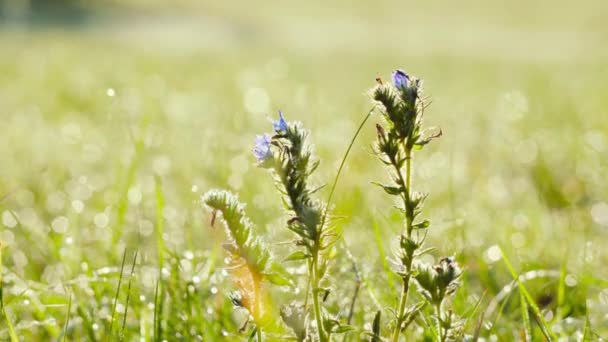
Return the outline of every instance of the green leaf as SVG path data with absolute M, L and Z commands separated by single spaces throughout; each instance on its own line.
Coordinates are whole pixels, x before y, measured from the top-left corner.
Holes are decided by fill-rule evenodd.
M 373 323 L 372 329 L 373 335 L 371 341 L 372 342 L 381 342 L 381 337 L 380 333 L 381 325 L 380 327 L 381 317 L 381 310 L 378 310 L 375 316 Z
M 340 325 L 331 332 L 335 334 L 340 334 L 348 332 L 356 330 L 354 329 L 356 328 L 350 325 Z
M 533 297 L 529 293 L 524 285 L 519 278 L 519 275 L 515 271 L 511 263 L 501 248 L 501 255 L 504 263 L 511 274 L 514 280 L 518 285 L 520 291 L 523 295 L 532 311 L 536 317 L 542 332 L 546 339 L 550 341 L 557 339 L 555 333 L 551 329 L 549 325 L 546 321 L 540 310 L 534 301 Z
M 397 187 L 384 185 L 380 183 L 376 182 L 372 182 L 372 184 L 382 187 L 385 191 L 387 193 L 390 195 L 399 195 L 403 193 L 404 191 L 403 187 Z
M 283 260 L 284 262 L 291 261 L 307 259 L 311 256 L 302 251 L 296 251 Z
M 430 226 L 430 222 L 429 220 L 425 220 L 421 222 L 413 225 L 412 227 L 414 230 L 419 229 L 425 229 L 429 227 Z
M 270 283 L 281 286 L 290 286 L 292 285 L 292 281 L 288 278 L 285 276 L 278 273 L 271 273 L 263 275 L 265 276 L 265 277 Z

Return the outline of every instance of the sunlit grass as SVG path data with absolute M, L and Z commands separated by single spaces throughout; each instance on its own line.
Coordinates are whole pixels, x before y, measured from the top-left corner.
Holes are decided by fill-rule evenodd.
M 331 184 L 353 132 L 370 107 L 365 91 L 374 78 L 399 65 L 423 77 L 433 102 L 426 121 L 442 128 L 445 137 L 428 149 L 414 175 L 415 186 L 431 193 L 425 211 L 437 226 L 429 234 L 429 243 L 447 254 L 455 254 L 465 270 L 461 291 L 454 299 L 454 309 L 462 314 L 479 304 L 468 325 L 468 334 L 474 334 L 482 313 L 487 313 L 478 333 L 508 341 L 528 334 L 540 339 L 542 322 L 554 335 L 595 338 L 606 334 L 605 316 L 608 311 L 608 272 L 605 267 L 608 218 L 607 197 L 608 101 L 601 91 L 608 86 L 605 45 L 596 43 L 606 36 L 605 28 L 584 22 L 582 12 L 571 21 L 573 33 L 588 33 L 579 45 L 558 43 L 554 29 L 565 13 L 557 12 L 528 27 L 516 21 L 469 21 L 469 30 L 454 24 L 424 23 L 429 15 L 417 8 L 415 35 L 400 27 L 392 32 L 393 15 L 350 33 L 338 31 L 329 14 L 323 24 L 336 36 L 312 35 L 308 47 L 303 39 L 309 20 L 301 18 L 283 32 L 273 24 L 218 6 L 213 13 L 226 15 L 229 28 L 240 22 L 254 30 L 257 41 L 230 33 L 218 35 L 229 42 L 220 46 L 189 43 L 196 33 L 177 44 L 170 35 L 156 41 L 129 29 L 35 32 L 7 31 L 0 33 L 0 233 L 2 244 L 2 318 L 0 338 L 45 339 L 106 340 L 110 335 L 148 340 L 247 338 L 238 331 L 247 318 L 233 308 L 228 296 L 231 291 L 221 249 L 223 237 L 200 207 L 199 196 L 209 188 L 226 187 L 239 194 L 262 233 L 273 233 L 272 248 L 280 255 L 290 255 L 284 242 L 290 239 L 276 218 L 283 204 L 272 193 L 272 181 L 256 168 L 250 152 L 254 136 L 269 125 L 268 117 L 280 107 L 312 130 L 311 137 L 322 160 L 315 180 Z M 393 205 L 369 181 L 385 181 L 370 149 L 375 133 L 371 123 L 354 144 L 333 199 L 344 238 L 363 280 L 352 320 L 357 327 L 371 324 L 378 310 L 395 304 L 399 284 L 386 270 L 385 258 L 396 247 L 393 238 L 401 226 L 399 215 L 386 209 Z M 330 296 L 327 305 L 347 315 L 355 280 L 350 260 L 340 247 L 332 274 L 344 285 L 342 297 Z M 558 277 L 531 276 L 511 286 L 513 279 L 533 271 L 557 272 Z M 507 285 L 513 293 L 502 296 L 494 313 L 485 310 Z M 525 43 L 520 29 L 538 31 L 548 31 Z M 364 8 L 344 15 L 361 19 Z M 486 44 L 502 36 L 498 50 Z M 513 264 L 507 269 L 500 260 L 506 255 Z M 449 40 L 452 29 L 462 44 Z M 292 298 L 279 290 L 275 298 Z M 403 45 L 393 40 L 404 33 Z M 124 252 L 127 268 L 120 271 Z

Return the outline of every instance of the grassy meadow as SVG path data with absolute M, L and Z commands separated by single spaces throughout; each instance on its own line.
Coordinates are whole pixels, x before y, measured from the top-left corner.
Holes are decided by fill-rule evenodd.
M 558 341 L 596 341 L 608 336 L 608 134 L 608 27 L 605 23 L 608 5 L 600 0 L 581 4 L 548 2 L 402 2 L 386 0 L 375 3 L 342 1 L 331 3 L 262 1 L 244 4 L 181 2 L 170 8 L 163 2 L 132 2 L 87 8 L 86 20 L 73 24 L 39 24 L 6 20 L 0 27 L 0 218 L 2 310 L 0 340 L 139 341 L 247 340 L 252 332 L 243 310 L 233 308 L 229 294 L 236 289 L 227 270 L 223 229 L 201 205 L 201 195 L 211 188 L 226 188 L 238 194 L 259 233 L 280 261 L 292 252 L 282 201 L 268 172 L 258 167 L 251 152 L 256 135 L 270 131 L 278 110 L 307 128 L 321 163 L 312 180 L 325 199 L 345 151 L 358 126 L 372 106 L 369 91 L 380 77 L 389 83 L 392 70 L 401 68 L 422 78 L 432 104 L 425 112 L 426 125 L 442 127 L 443 136 L 415 155 L 412 181 L 417 190 L 429 193 L 423 216 L 431 220 L 427 245 L 437 248 L 422 259 L 430 263 L 452 254 L 465 272 L 450 307 L 465 320 L 465 335 L 484 341 L 545 340 L 534 312 L 521 309 L 522 296 L 505 261 L 509 260 Z M 400 282 L 388 269 L 403 219 L 390 197 L 372 183 L 390 178 L 372 150 L 380 115 L 375 113 L 356 139 L 336 188 L 332 213 L 344 241 L 335 246 L 326 282 L 331 289 L 324 307 L 346 322 L 353 295 L 357 296 L 350 324 L 369 331 L 378 309 L 388 318 L 397 302 Z M 297 287 L 271 287 L 271 307 L 304 300 L 306 266 L 285 264 L 297 280 Z M 402 336 L 408 340 L 430 339 L 418 321 Z M 268 340 L 283 340 L 290 332 L 287 328 L 265 334 Z M 358 329 L 345 335 L 350 342 L 369 338 Z M 529 324 L 532 336 L 523 334 Z

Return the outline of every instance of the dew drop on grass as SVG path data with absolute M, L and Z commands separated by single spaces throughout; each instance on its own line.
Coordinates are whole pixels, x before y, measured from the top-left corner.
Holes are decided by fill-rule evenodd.
M 216 294 L 218 293 L 218 289 L 215 287 L 211 287 L 210 291 L 212 294 Z
M 490 263 L 494 263 L 501 259 L 502 253 L 499 246 L 495 245 L 494 245 L 490 247 L 489 247 L 485 254 L 485 256 L 486 262 Z
M 12 213 L 7 210 L 5 210 L 2 215 L 2 222 L 4 226 L 8 228 L 12 228 L 16 226 L 17 225 L 17 221 Z
M 604 226 L 608 226 L 608 204 L 604 202 L 594 204 L 591 208 L 591 215 L 594 222 L 600 225 Z
M 69 226 L 69 221 L 67 217 L 63 216 L 59 216 L 54 219 L 51 224 L 51 227 L 53 231 L 59 234 L 62 234 L 66 232 Z
M 199 284 L 201 280 L 199 276 L 193 276 L 192 278 L 192 282 L 195 284 Z
M 129 189 L 127 194 L 129 202 L 133 205 L 137 205 L 141 203 L 142 197 L 142 193 L 139 187 L 135 186 Z
M 112 88 L 108 88 L 106 91 L 106 95 L 109 97 L 114 97 L 116 94 L 115 90 Z
M 99 213 L 94 216 L 94 223 L 97 228 L 104 228 L 108 225 L 109 221 L 109 220 L 108 216 L 104 213 Z
M 608 305 L 608 289 L 603 289 L 599 294 L 599 302 L 603 305 Z
M 76 213 L 82 213 L 84 209 L 85 206 L 83 202 L 79 200 L 73 200 L 71 204 L 72 206 L 72 207 Z
M 573 274 L 568 274 L 565 278 L 565 284 L 570 287 L 573 287 L 577 285 L 577 281 L 576 276 L 572 275 Z

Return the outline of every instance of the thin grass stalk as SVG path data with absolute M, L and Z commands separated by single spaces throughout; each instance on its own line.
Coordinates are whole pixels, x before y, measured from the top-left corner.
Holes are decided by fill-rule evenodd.
M 110 326 L 106 340 L 110 341 L 113 334 L 113 327 L 115 314 L 121 286 L 125 262 L 126 259 L 127 249 L 125 249 L 123 255 L 118 283 L 115 296 L 114 299 L 112 309 Z

